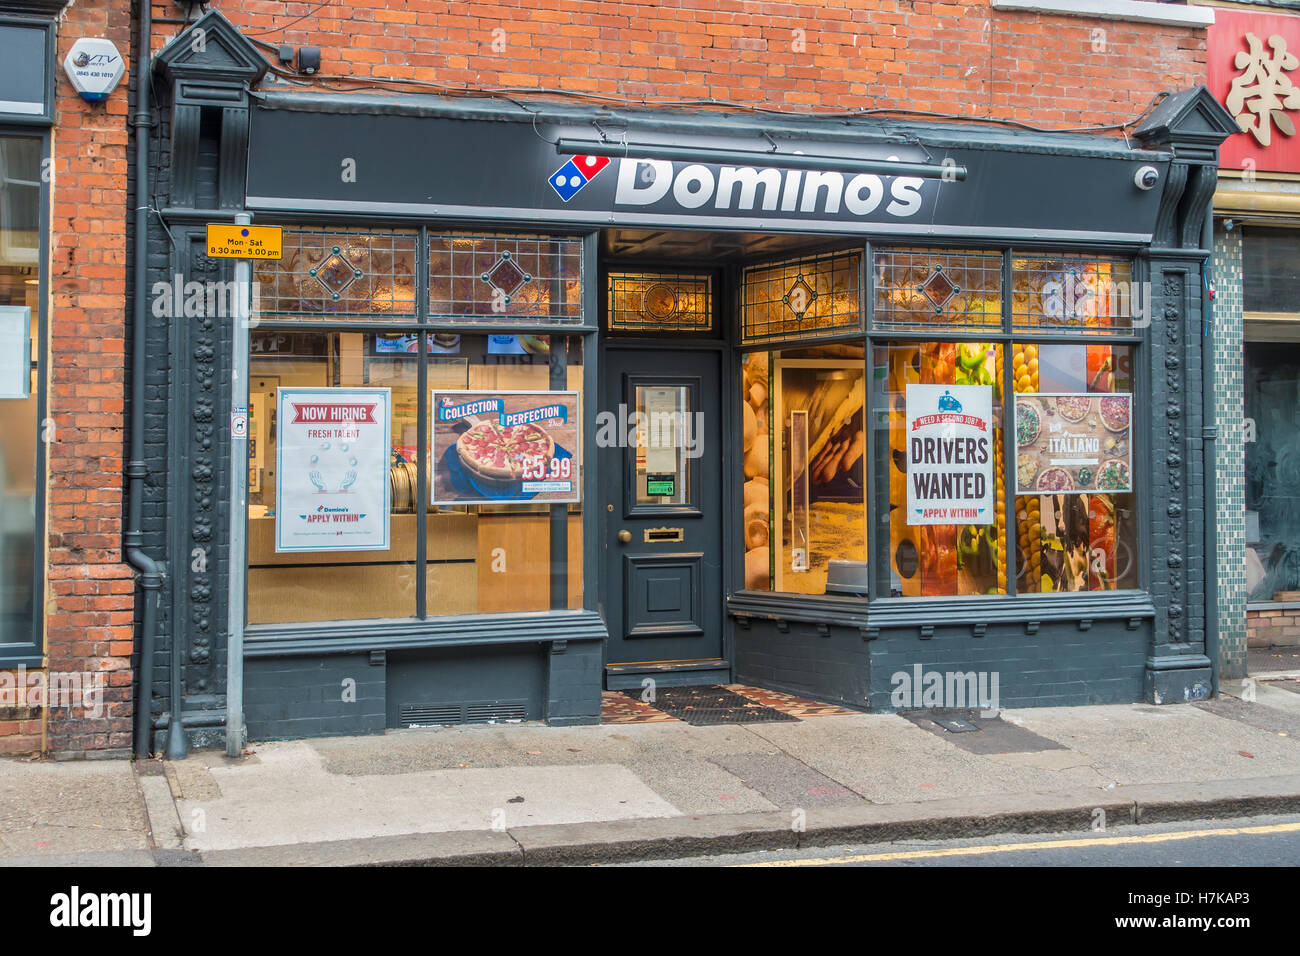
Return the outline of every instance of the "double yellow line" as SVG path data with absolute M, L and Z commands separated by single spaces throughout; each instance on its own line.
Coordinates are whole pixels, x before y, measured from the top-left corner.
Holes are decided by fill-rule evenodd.
M 1071 839 L 891 852 L 836 857 L 784 860 L 732 865 L 738 867 L 792 867 L 838 865 L 875 862 L 885 862 L 1059 849 L 1160 843 L 1220 836 L 1261 835 L 1300 832 L 1300 822 L 1250 827 L 1231 827 L 1150 834 L 1137 836 L 1105 836 Z

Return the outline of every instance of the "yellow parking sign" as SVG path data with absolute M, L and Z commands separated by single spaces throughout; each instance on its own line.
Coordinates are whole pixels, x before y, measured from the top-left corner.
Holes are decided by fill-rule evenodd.
M 243 258 L 275 260 L 282 258 L 282 227 L 220 224 L 207 224 L 207 256 L 214 258 Z

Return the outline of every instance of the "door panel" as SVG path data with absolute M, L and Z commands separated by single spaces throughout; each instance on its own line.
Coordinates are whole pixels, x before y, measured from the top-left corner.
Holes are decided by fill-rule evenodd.
M 602 424 L 597 431 L 600 460 L 603 578 L 602 608 L 610 634 L 608 661 L 610 666 L 718 661 L 722 654 L 722 512 L 720 355 L 713 351 L 678 351 L 608 346 L 602 357 Z

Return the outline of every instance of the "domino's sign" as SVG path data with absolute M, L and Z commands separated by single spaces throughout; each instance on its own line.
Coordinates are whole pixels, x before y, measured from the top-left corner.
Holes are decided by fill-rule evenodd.
M 924 179 L 909 176 L 885 177 L 868 173 L 847 176 L 841 172 L 723 165 L 681 164 L 656 160 L 621 159 L 614 199 L 619 206 L 648 206 L 667 199 L 683 210 L 756 211 L 834 216 L 843 213 L 858 218 L 881 212 L 892 218 L 908 218 L 921 210 Z
M 690 164 L 676 164 L 666 161 L 629 158 L 620 159 L 613 203 L 619 206 L 645 206 L 667 200 L 685 212 L 706 207 L 719 210 L 755 211 L 833 215 L 843 210 L 853 216 L 866 216 L 880 209 L 890 217 L 907 218 L 921 209 L 923 179 L 915 177 L 883 177 L 873 174 L 846 175 L 836 172 Z M 608 157 L 585 155 L 572 158 L 549 176 L 550 186 L 566 204 L 613 161 Z
M 73 44 L 63 62 L 65 72 L 73 86 L 81 97 L 88 102 L 96 103 L 104 101 L 116 87 L 125 73 L 125 66 L 119 51 L 111 41 L 103 38 L 80 38 Z
M 572 158 L 552 174 L 549 181 L 558 196 L 566 203 L 603 170 L 612 161 L 607 157 L 585 155 Z

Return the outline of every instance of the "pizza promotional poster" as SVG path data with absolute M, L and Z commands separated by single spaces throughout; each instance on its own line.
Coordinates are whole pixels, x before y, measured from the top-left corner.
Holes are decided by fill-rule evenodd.
M 388 550 L 390 501 L 389 460 L 391 397 L 389 388 L 335 388 L 331 389 L 281 388 L 277 391 L 278 440 L 276 450 L 276 552 Z
M 1075 494 L 1128 492 L 1132 490 L 1130 428 L 1133 396 L 1123 393 L 1021 393 L 1015 397 L 1015 409 L 1017 494 Z
M 988 385 L 950 385 L 906 384 L 907 523 L 911 525 L 994 524 L 994 512 L 992 387 Z
M 430 400 L 431 504 L 440 505 L 576 502 L 580 500 L 579 399 L 576 391 L 513 392 L 497 391 L 432 390 Z

